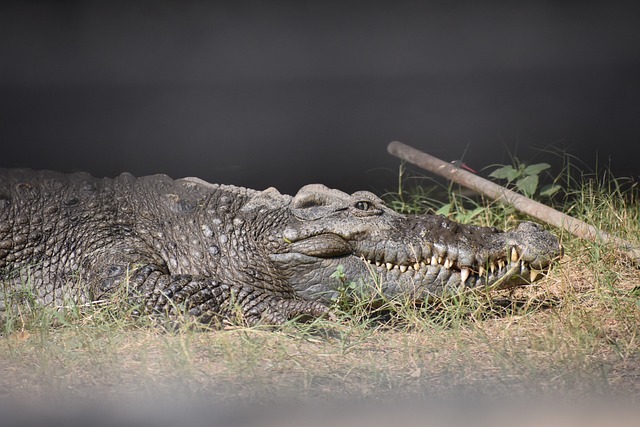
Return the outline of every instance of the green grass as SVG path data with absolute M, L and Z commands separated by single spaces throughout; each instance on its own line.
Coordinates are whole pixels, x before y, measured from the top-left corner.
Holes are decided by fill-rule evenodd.
M 337 321 L 319 320 L 306 324 L 291 323 L 279 328 L 224 326 L 220 331 L 191 327 L 189 317 L 183 318 L 184 327 L 169 332 L 152 320 L 121 315 L 128 309 L 118 304 L 68 308 L 64 313 L 26 304 L 23 311 L 9 315 L 0 334 L 0 390 L 9 390 L 12 396 L 30 398 L 97 399 L 136 396 L 176 395 L 227 402 L 248 401 L 263 403 L 285 399 L 312 401 L 344 398 L 394 400 L 440 396 L 543 396 L 558 394 L 575 398 L 618 397 L 635 402 L 640 401 L 640 270 L 615 249 L 599 243 L 585 242 L 553 229 L 561 236 L 566 255 L 537 286 L 483 294 L 470 294 L 420 307 L 404 300 L 384 300 L 374 306 L 369 299 L 351 296 L 336 303 Z M 639 244 L 640 216 L 637 185 L 608 177 L 584 177 L 563 184 L 564 191 L 554 196 L 555 203 L 571 215 Z M 446 213 L 455 220 L 508 228 L 525 218 L 512 210 L 471 196 L 459 196 L 450 190 Z M 431 191 L 418 189 L 409 193 L 400 190 L 390 203 L 401 211 L 443 210 Z

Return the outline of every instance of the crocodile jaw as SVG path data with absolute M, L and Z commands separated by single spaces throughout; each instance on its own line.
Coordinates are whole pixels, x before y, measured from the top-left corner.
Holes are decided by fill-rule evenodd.
M 473 258 L 464 254 L 463 247 L 439 253 L 427 244 L 420 252 L 424 257 L 409 256 L 405 253 L 401 256 L 396 253 L 386 259 L 377 254 L 360 252 L 340 237 L 330 233 L 292 242 L 288 248 L 291 252 L 272 255 L 271 259 L 283 276 L 303 297 L 315 299 L 331 299 L 340 283 L 332 275 L 341 265 L 348 281 L 374 283 L 378 286 L 369 286 L 372 292 L 379 291 L 389 298 L 399 294 L 419 301 L 457 293 L 467 289 L 488 287 L 492 289 L 507 288 L 531 283 L 544 277 L 552 261 L 562 253 L 558 241 L 549 243 L 550 253 L 541 254 L 511 243 L 520 237 L 517 232 L 496 234 L 495 242 L 487 241 L 487 248 L 484 254 L 477 254 L 475 263 L 464 264 L 463 260 Z M 553 237 L 544 231 L 544 238 Z M 530 226 L 520 226 L 525 229 Z

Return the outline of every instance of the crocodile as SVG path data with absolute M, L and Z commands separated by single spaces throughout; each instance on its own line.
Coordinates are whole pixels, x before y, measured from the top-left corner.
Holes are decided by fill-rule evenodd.
M 24 169 L 0 169 L 0 311 L 6 311 L 26 298 L 40 305 L 60 307 L 70 304 L 88 305 L 111 300 L 116 295 L 124 295 L 135 313 L 154 313 L 163 317 L 186 313 L 206 323 L 232 318 L 248 324 L 280 324 L 292 319 L 321 317 L 332 314 L 329 308 L 344 284 L 334 276 L 338 270 L 365 295 L 408 298 L 417 302 L 456 294 L 467 289 L 502 288 L 525 285 L 543 277 L 554 260 L 561 256 L 562 248 L 557 238 L 533 222 L 523 222 L 511 231 L 460 224 L 438 215 L 404 215 L 394 211 L 372 192 L 362 191 L 349 194 L 317 184 L 303 186 L 295 196 L 285 195 L 272 188 L 261 191 L 228 185 L 212 184 L 197 178 L 173 179 L 165 175 L 136 177 L 126 172 L 114 178 L 98 178 L 79 172 L 70 174 Z

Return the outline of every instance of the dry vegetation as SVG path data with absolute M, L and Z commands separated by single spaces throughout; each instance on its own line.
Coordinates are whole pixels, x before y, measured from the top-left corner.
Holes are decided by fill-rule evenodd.
M 40 309 L 6 321 L 0 336 L 0 393 L 10 399 L 23 397 L 59 400 L 170 396 L 220 402 L 325 401 L 348 398 L 381 401 L 446 397 L 453 396 L 479 400 L 492 397 L 569 396 L 575 399 L 619 399 L 640 402 L 640 270 L 614 249 L 564 236 L 565 257 L 538 286 L 487 295 L 474 295 L 428 307 L 416 308 L 400 303 L 389 304 L 390 310 L 372 312 L 362 303 L 339 314 L 339 322 L 317 321 L 311 324 L 291 324 L 278 329 L 229 327 L 222 330 L 204 331 L 186 327 L 170 333 L 141 319 L 122 318 L 113 307 L 100 307 L 89 313 L 57 313 Z M 636 187 L 622 191 L 619 187 L 588 180 L 577 193 L 568 196 L 567 212 L 640 244 L 640 212 Z M 515 220 L 511 211 L 494 205 L 473 219 L 482 223 L 511 223 Z

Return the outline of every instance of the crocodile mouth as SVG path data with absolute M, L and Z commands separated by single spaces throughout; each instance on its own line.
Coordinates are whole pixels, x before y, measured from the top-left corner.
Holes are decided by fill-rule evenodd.
M 338 235 L 331 233 L 324 233 L 291 242 L 288 251 L 319 258 L 336 258 L 348 256 L 358 257 L 379 273 L 395 276 L 412 277 L 416 279 L 443 276 L 459 275 L 460 285 L 477 285 L 481 283 L 491 284 L 497 281 L 519 277 L 523 278 L 518 283 L 525 284 L 537 281 L 547 273 L 550 262 L 546 263 L 535 262 L 535 269 L 529 262 L 525 261 L 515 246 L 510 247 L 502 256 L 491 259 L 482 264 L 470 265 L 460 265 L 457 260 L 435 254 L 423 259 L 410 259 L 404 262 L 391 261 L 383 256 L 363 253 L 358 253 L 347 240 Z
M 516 248 L 512 247 L 509 251 L 505 251 L 505 256 L 487 261 L 482 265 L 469 266 L 459 265 L 456 261 L 442 256 L 434 255 L 424 260 L 417 260 L 404 263 L 395 263 L 364 256 L 360 256 L 368 265 L 373 266 L 380 272 L 388 274 L 407 275 L 418 277 L 439 275 L 448 276 L 458 274 L 461 285 L 493 284 L 499 280 L 520 277 L 522 284 L 532 283 L 544 277 L 548 271 L 548 265 L 540 265 L 535 268 L 528 262 L 522 259 Z

